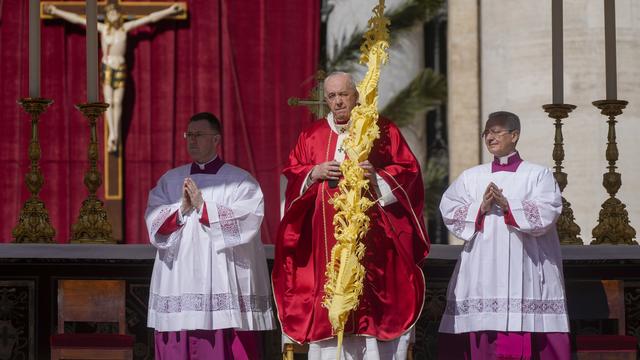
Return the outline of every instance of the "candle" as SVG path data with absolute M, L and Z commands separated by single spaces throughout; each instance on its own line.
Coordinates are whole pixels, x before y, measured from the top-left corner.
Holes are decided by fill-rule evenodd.
M 563 7 L 562 0 L 553 0 L 552 3 L 552 99 L 554 104 L 563 104 Z
M 94 103 L 98 101 L 98 53 L 97 18 L 97 0 L 86 0 L 86 21 L 87 25 L 86 36 L 86 49 L 87 71 L 87 103 Z
M 40 98 L 40 0 L 30 0 L 29 3 L 29 98 Z
M 605 33 L 605 57 L 606 79 L 606 100 L 613 100 L 617 99 L 617 81 L 616 58 L 616 40 L 615 9 L 615 0 L 604 0 Z

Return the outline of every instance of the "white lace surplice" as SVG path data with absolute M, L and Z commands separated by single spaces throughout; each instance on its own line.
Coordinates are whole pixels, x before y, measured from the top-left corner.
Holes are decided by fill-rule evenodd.
M 234 328 L 244 330 L 267 330 L 275 327 L 271 301 L 269 275 L 259 231 L 263 216 L 263 197 L 259 185 L 247 172 L 229 164 L 224 164 L 216 174 L 199 174 L 189 175 L 190 165 L 175 168 L 164 175 L 149 195 L 149 202 L 145 217 L 151 243 L 158 248 L 151 281 L 148 320 L 148 326 L 160 331 Z M 184 225 L 169 236 L 159 235 L 158 230 L 164 222 L 180 205 L 183 182 L 186 176 L 191 176 L 201 190 L 205 201 L 210 225 L 206 226 L 200 223 L 200 214 L 194 211 L 183 216 Z
M 561 253 L 555 223 L 562 209 L 560 190 L 551 172 L 547 168 L 524 161 L 515 172 L 502 171 L 491 173 L 491 164 L 480 165 L 465 171 L 449 188 L 443 196 L 440 207 L 444 222 L 450 231 L 465 242 L 447 291 L 447 306 L 440 325 L 440 332 L 459 333 L 485 330 L 531 332 L 569 332 L 564 290 Z M 485 216 L 483 230 L 476 233 L 475 222 L 485 189 L 491 181 L 501 188 L 507 200 L 518 228 L 506 225 L 501 210 L 495 207 Z

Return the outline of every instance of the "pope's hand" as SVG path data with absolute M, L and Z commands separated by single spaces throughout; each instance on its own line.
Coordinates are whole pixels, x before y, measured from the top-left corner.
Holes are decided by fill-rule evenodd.
M 340 167 L 340 163 L 334 160 L 326 162 L 317 165 L 313 168 L 311 172 L 310 177 L 312 181 L 323 180 L 338 180 L 341 174 Z
M 377 182 L 376 171 L 372 164 L 367 160 L 358 164 L 365 171 L 364 176 L 369 179 L 370 183 L 374 186 Z

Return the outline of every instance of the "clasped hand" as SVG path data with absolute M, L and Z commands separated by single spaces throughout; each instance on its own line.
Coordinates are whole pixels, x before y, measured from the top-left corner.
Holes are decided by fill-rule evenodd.
M 341 174 L 340 167 L 340 163 L 334 160 L 326 162 L 317 165 L 313 168 L 311 172 L 310 177 L 312 181 L 323 180 L 338 180 Z M 363 162 L 359 163 L 359 165 L 365 172 L 365 177 L 369 178 L 370 182 L 375 184 L 376 180 L 376 173 L 375 169 L 371 163 L 367 159 Z
M 195 183 L 191 178 L 185 178 L 183 185 L 183 195 L 181 205 L 181 210 L 183 214 L 187 213 L 194 209 L 199 209 L 204 202 L 201 191 L 200 190 Z
M 485 191 L 483 196 L 483 200 L 481 206 L 481 211 L 483 214 L 490 211 L 491 207 L 495 204 L 505 212 L 507 212 L 509 207 L 508 202 L 506 198 L 503 194 L 502 189 L 498 188 L 492 181 L 487 187 Z

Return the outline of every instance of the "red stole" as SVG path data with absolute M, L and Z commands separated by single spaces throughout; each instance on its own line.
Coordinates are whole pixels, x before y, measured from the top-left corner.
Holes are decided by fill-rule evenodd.
M 391 187 L 398 201 L 383 208 L 377 204 L 369 210 L 370 228 L 365 240 L 367 250 L 363 262 L 367 270 L 362 298 L 358 309 L 352 313 L 345 329 L 345 334 L 367 334 L 382 340 L 397 338 L 417 321 L 423 306 L 425 286 L 424 277 L 419 266 L 428 253 L 429 243 L 422 216 L 423 200 L 423 185 L 419 165 L 396 126 L 385 119 L 379 119 L 380 135 L 368 159 Z M 332 222 L 335 211 L 328 201 L 338 189 L 331 189 L 326 182 L 316 182 L 300 196 L 300 190 L 308 173 L 314 165 L 333 159 L 338 135 L 333 133 L 325 119 L 313 124 L 303 131 L 289 157 L 289 163 L 283 172 L 287 179 L 285 213 L 279 228 L 272 279 L 278 314 L 285 334 L 300 343 L 325 339 L 333 336 L 326 309 L 321 305 L 324 290 L 326 265 L 335 241 Z

